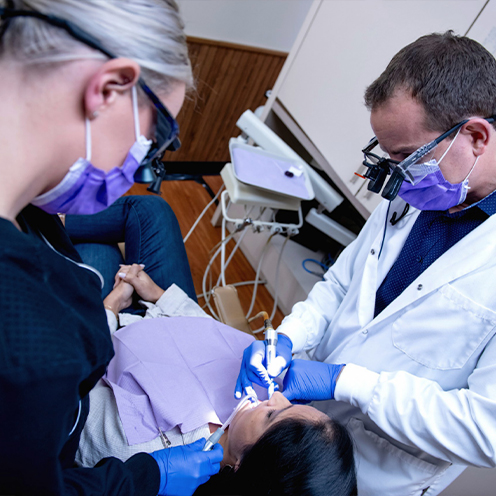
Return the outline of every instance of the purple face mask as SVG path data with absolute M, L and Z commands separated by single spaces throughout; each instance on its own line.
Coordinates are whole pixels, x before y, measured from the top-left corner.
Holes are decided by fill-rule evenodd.
M 150 149 L 152 142 L 140 134 L 136 90 L 134 86 L 132 91 L 133 105 L 133 112 L 135 124 L 136 141 L 130 149 L 122 166 L 113 168 L 108 173 L 91 165 L 91 140 L 90 121 L 86 119 L 86 159 L 79 158 L 60 183 L 51 190 L 33 199 L 32 204 L 51 214 L 61 213 L 72 214 L 95 214 L 110 206 L 115 200 L 127 192 L 134 183 L 134 174 Z
M 434 159 L 426 163 L 412 166 L 420 170 L 426 170 L 430 171 L 416 184 L 411 184 L 408 180 L 404 180 L 400 188 L 398 195 L 413 207 L 422 210 L 431 210 L 442 211 L 447 210 L 462 203 L 466 198 L 469 187 L 468 184 L 469 177 L 477 162 L 477 157 L 470 171 L 464 180 L 459 183 L 453 184 L 445 179 L 439 167 L 439 164 L 447 153 L 458 135 L 457 134 L 448 148 L 438 162 Z M 412 171 L 408 170 L 415 176 L 415 170 Z
M 440 169 L 429 174 L 417 184 L 413 185 L 405 180 L 401 186 L 398 195 L 404 200 L 412 206 L 420 210 L 434 210 L 443 211 L 458 205 L 464 201 L 466 197 L 468 188 L 468 178 L 461 183 L 453 184 L 446 180 Z

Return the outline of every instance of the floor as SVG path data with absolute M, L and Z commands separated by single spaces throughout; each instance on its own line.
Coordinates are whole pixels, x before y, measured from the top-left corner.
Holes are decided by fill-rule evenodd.
M 187 234 L 199 215 L 210 201 L 211 197 L 201 185 L 193 181 L 167 181 L 162 184 L 162 197 L 167 201 L 174 211 L 178 219 L 183 236 Z M 204 273 L 212 255 L 212 249 L 221 241 L 221 228 L 212 226 L 211 219 L 216 207 L 212 205 L 185 244 L 191 268 L 193 278 L 200 305 L 205 305 L 202 293 L 202 284 Z M 253 281 L 256 273 L 239 249 L 235 254 L 226 272 L 226 283 L 231 284 L 243 281 Z M 270 315 L 273 305 L 273 299 L 267 290 L 263 285 L 259 285 L 252 315 L 256 315 L 259 311 L 267 311 Z M 248 310 L 252 299 L 253 285 L 236 287 L 244 313 Z M 220 176 L 209 176 L 204 178 L 214 192 L 218 191 L 222 184 Z M 212 278 L 214 285 L 219 275 L 220 264 L 218 258 L 212 265 Z M 146 185 L 135 184 L 129 194 L 149 194 L 146 190 Z M 284 317 L 279 308 L 273 320 L 274 327 L 278 326 Z M 253 329 L 259 328 L 263 323 L 261 319 L 257 319 L 252 324 Z M 227 256 L 234 246 L 234 241 L 230 241 L 227 246 Z

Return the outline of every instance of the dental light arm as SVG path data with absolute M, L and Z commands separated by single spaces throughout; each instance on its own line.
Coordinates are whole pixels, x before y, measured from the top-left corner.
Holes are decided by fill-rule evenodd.
M 324 210 L 330 213 L 343 202 L 344 198 L 322 177 L 273 131 L 252 112 L 248 110 L 241 115 L 236 124 L 243 132 L 246 137 L 250 138 L 259 146 L 265 150 L 296 161 L 304 168 L 311 183 L 315 198 L 319 204 L 319 209 L 311 209 L 305 219 L 310 224 L 341 244 L 345 247 L 356 238 L 355 234 L 324 214 Z

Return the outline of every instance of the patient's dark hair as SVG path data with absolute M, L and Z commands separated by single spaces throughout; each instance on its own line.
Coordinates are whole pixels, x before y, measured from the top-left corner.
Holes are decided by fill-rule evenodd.
M 194 496 L 218 495 L 263 496 L 352 496 L 357 494 L 356 479 L 352 440 L 346 429 L 339 423 L 329 418 L 324 421 L 314 422 L 302 419 L 288 419 L 282 420 L 265 432 L 259 440 L 245 451 L 238 470 L 224 470 L 198 489 Z
M 423 106 L 427 119 L 426 125 L 429 130 L 441 133 L 449 129 L 466 118 L 475 116 L 490 117 L 496 113 L 496 61 L 492 54 L 477 42 L 467 37 L 454 35 L 451 30 L 441 34 L 435 33 L 423 36 L 405 47 L 395 55 L 383 73 L 365 90 L 365 104 L 369 110 L 374 110 L 388 101 L 399 90 L 404 90 Z

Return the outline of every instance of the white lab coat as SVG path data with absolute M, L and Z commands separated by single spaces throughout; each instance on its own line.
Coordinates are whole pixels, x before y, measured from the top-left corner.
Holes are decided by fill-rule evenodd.
M 493 337 L 496 331 L 496 215 L 489 218 L 440 257 L 374 319 L 376 291 L 399 254 L 419 213 L 414 209 L 394 227 L 389 221 L 394 211 L 399 217 L 405 204 L 397 198 L 388 211 L 388 202 L 383 202 L 374 212 L 355 241 L 343 251 L 337 262 L 325 275 L 325 280 L 316 284 L 306 301 L 297 303 L 278 329 L 292 339 L 295 353 L 306 349 L 313 360 L 348 364 L 339 378 L 335 393 L 336 401 L 320 402 L 314 405 L 348 425 L 355 439 L 359 495 L 403 496 L 420 494 L 429 486 L 428 496 L 437 494 L 470 464 L 483 467 L 495 467 L 496 460 L 496 341 Z M 382 252 L 379 259 L 386 221 L 388 217 Z

